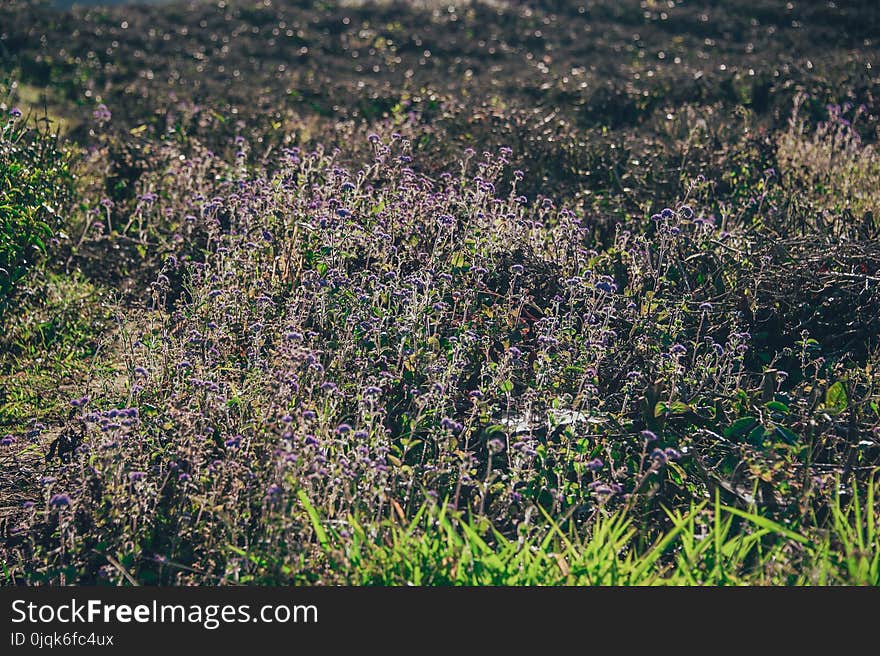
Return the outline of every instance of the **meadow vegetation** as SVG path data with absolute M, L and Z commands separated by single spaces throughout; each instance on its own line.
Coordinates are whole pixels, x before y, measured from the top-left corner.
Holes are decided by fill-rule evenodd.
M 404 3 L 204 2 L 64 11 L 16 0 L 0 6 L 3 114 L 0 121 L 0 579 L 4 584 L 705 585 L 880 584 L 880 203 L 878 9 L 871 3 L 710 3 L 637 1 Z

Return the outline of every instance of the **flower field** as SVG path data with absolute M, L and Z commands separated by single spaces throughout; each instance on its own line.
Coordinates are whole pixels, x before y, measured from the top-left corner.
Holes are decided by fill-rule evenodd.
M 879 10 L 871 3 L 547 2 L 358 3 L 225 1 L 63 10 L 18 0 L 0 6 L 0 127 L 0 582 L 12 584 L 689 585 L 880 584 L 880 184 Z

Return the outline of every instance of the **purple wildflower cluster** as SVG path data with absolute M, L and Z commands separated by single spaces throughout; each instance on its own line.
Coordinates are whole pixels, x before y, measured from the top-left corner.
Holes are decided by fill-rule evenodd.
M 249 513 L 265 533 L 294 543 L 303 529 L 294 488 L 319 501 L 325 517 L 384 508 L 392 498 L 405 512 L 439 500 L 499 519 L 520 517 L 531 504 L 589 508 L 622 500 L 640 469 L 661 477 L 664 464 L 682 457 L 674 437 L 646 430 L 619 436 L 608 430 L 611 417 L 637 417 L 646 381 L 663 380 L 666 399 L 730 393 L 748 339 L 736 330 L 717 340 L 710 297 L 678 293 L 672 269 L 719 238 L 713 227 L 698 222 L 688 205 L 656 213 L 654 239 L 622 230 L 604 255 L 590 248 L 590 218 L 545 198 L 523 199 L 516 186 L 523 176 L 508 174 L 507 150 L 465 158 L 462 175 L 424 176 L 411 166 L 407 139 L 370 138 L 374 161 L 361 169 L 346 169 L 331 151 L 288 149 L 263 170 L 251 171 L 208 152 L 166 157 L 168 168 L 142 180 L 132 225 L 146 227 L 154 216 L 178 217 L 164 266 L 155 276 L 148 305 L 161 324 L 124 344 L 130 365 L 124 404 L 104 393 L 76 397 L 70 403 L 94 449 L 82 477 L 111 492 L 121 521 L 143 536 L 164 512 L 182 541 L 233 543 L 246 527 L 222 523 L 223 513 Z M 48 501 L 55 509 L 75 505 L 83 486 L 70 484 Z M 697 304 L 702 322 L 690 326 L 682 319 Z M 662 339 L 654 324 L 662 311 Z

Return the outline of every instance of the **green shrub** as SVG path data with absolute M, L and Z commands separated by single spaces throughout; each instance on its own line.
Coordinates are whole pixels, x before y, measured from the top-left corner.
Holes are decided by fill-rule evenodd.
M 57 136 L 52 131 L 48 120 L 29 121 L 14 107 L 2 120 L 2 131 L 0 135 L 0 314 L 8 307 L 13 289 L 46 251 L 49 241 L 63 225 L 62 211 L 71 196 L 73 176 L 71 172 L 69 153 L 62 150 Z

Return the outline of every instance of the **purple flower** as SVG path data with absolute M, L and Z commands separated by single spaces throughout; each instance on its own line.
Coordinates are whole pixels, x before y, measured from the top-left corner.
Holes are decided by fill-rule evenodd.
M 352 427 L 346 423 L 342 423 L 336 427 L 335 432 L 338 434 L 345 434 L 351 431 Z
M 282 487 L 278 485 L 273 483 L 268 486 L 266 492 L 266 496 L 270 499 L 275 499 L 281 495 L 283 491 Z
M 236 448 L 240 447 L 241 443 L 242 436 L 238 435 L 227 439 L 224 443 L 226 447 L 232 448 Z
M 594 472 L 599 470 L 603 468 L 604 464 L 603 460 L 597 457 L 586 463 L 585 467 L 588 471 L 592 471 Z
M 681 453 L 677 450 L 673 448 L 664 448 L 664 453 L 669 461 L 675 461 L 681 459 Z
M 445 228 L 452 228 L 455 224 L 455 220 L 453 216 L 446 214 L 438 216 L 437 221 L 439 225 Z
M 518 348 L 514 346 L 511 346 L 508 350 L 509 353 L 513 359 L 519 359 L 522 355 L 522 351 Z
M 504 444 L 499 438 L 495 438 L 487 441 L 487 448 L 491 454 L 496 454 L 501 453 L 504 449 Z
M 0 440 L 0 446 L 9 446 L 14 443 L 15 439 L 14 438 L 11 434 L 7 434 L 1 439 Z
M 20 118 L 23 114 L 21 110 L 17 107 L 13 107 L 9 110 L 8 115 L 15 119 Z
M 129 473 L 129 481 L 134 482 L 143 481 L 146 477 L 146 473 L 142 471 L 134 471 Z
M 662 465 L 666 463 L 668 457 L 665 451 L 658 448 L 656 448 L 651 452 L 651 457 L 657 464 Z
M 642 438 L 648 442 L 653 442 L 657 440 L 658 436 L 653 432 L 649 430 L 643 430 L 640 434 Z
M 444 429 L 456 433 L 463 431 L 463 425 L 459 423 L 448 417 L 444 417 L 441 421 L 440 426 Z
M 685 354 L 687 351 L 686 347 L 680 344 L 676 343 L 670 349 L 670 354 L 678 355 Z
M 93 112 L 93 116 L 99 123 L 103 123 L 108 121 L 113 117 L 110 111 L 105 104 L 100 104 Z
M 49 501 L 49 505 L 54 508 L 63 508 L 68 507 L 72 504 L 71 499 L 67 494 L 53 494 Z
M 304 410 L 302 413 L 302 417 L 305 419 L 310 420 L 315 419 L 317 416 L 316 412 L 312 410 Z
M 699 310 L 702 312 L 707 312 L 712 311 L 713 307 L 712 303 L 708 302 L 704 302 L 699 305 Z
M 190 480 L 191 478 L 189 474 L 185 472 L 183 472 L 178 475 L 178 481 L 181 482 L 186 482 Z
M 669 208 L 665 208 L 660 212 L 661 218 L 668 220 L 672 219 L 675 215 L 674 211 Z
M 523 274 L 524 272 L 524 266 L 519 264 L 515 264 L 510 267 L 510 271 L 515 275 L 518 276 Z

